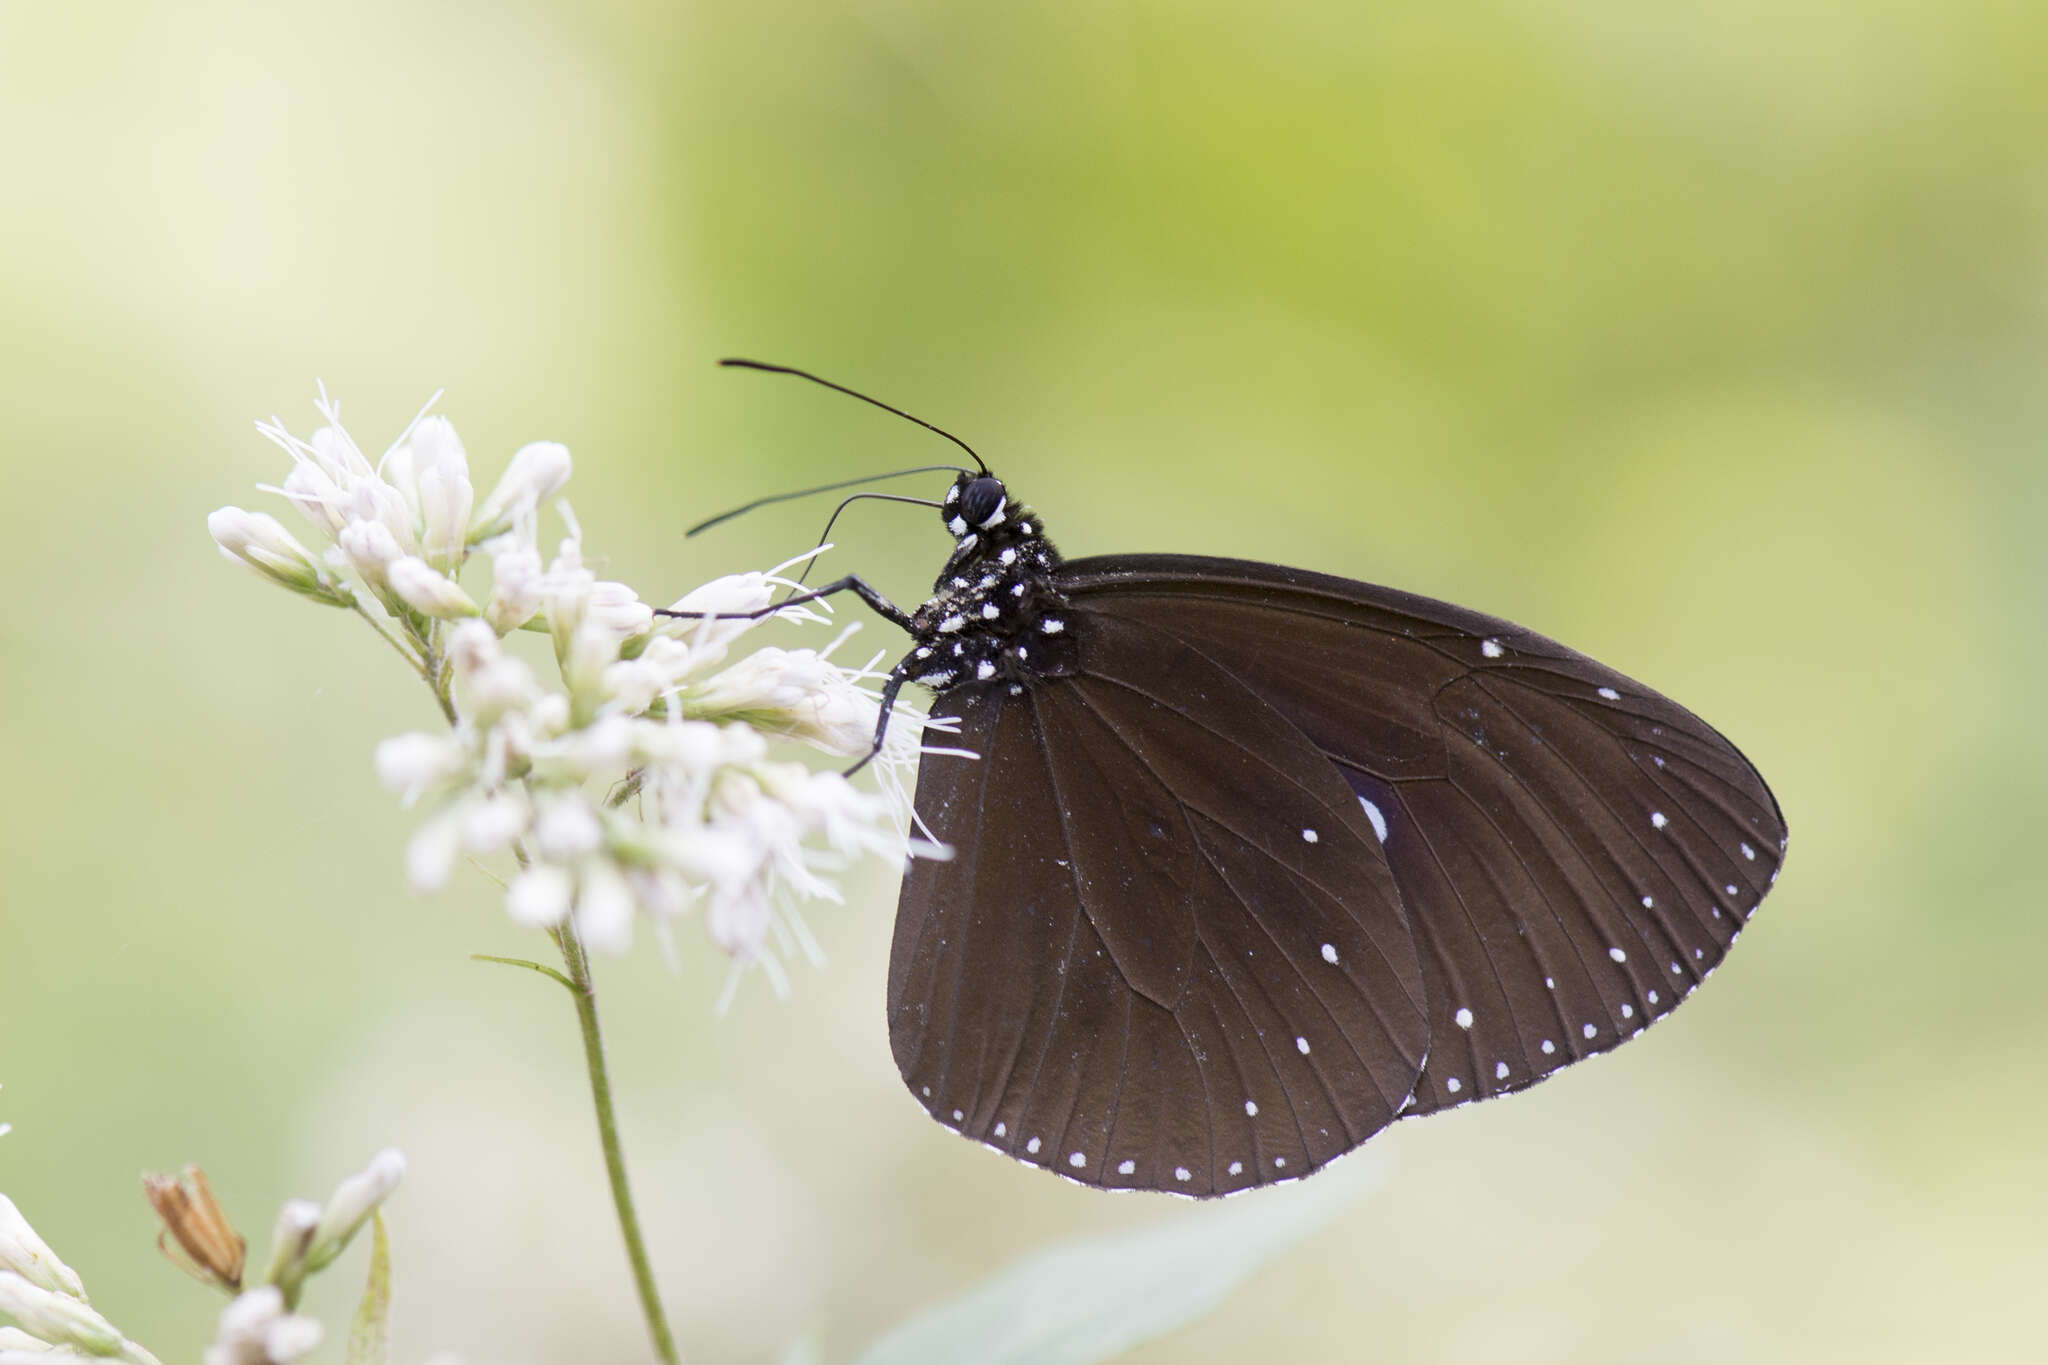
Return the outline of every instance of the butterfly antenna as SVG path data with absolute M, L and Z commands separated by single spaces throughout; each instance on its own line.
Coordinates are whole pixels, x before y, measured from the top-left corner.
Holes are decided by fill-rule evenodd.
M 801 490 L 763 497 L 717 515 L 688 528 L 684 535 L 690 537 L 759 507 L 890 478 L 900 477 L 919 473 L 945 471 L 960 473 L 968 472 L 962 467 L 944 464 L 935 464 L 896 470 L 870 476 L 838 481 Z
M 984 461 L 965 441 L 935 425 L 874 398 L 800 369 L 739 358 L 724 358 L 718 362 L 722 367 L 741 368 L 799 377 L 884 410 L 933 432 L 952 442 L 975 460 L 981 474 L 986 477 L 990 472 Z

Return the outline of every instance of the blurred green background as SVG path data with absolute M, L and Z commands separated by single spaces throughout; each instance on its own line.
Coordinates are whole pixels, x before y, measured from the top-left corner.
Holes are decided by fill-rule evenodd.
M 323 1194 L 386 1142 L 413 1159 L 393 1209 L 401 1360 L 453 1347 L 474 1363 L 645 1358 L 603 1191 L 570 1012 L 546 984 L 463 955 L 531 952 L 479 879 L 423 903 L 400 885 L 406 818 L 371 777 L 375 740 L 435 720 L 429 701 L 355 621 L 290 599 L 216 557 L 202 518 L 285 471 L 249 423 L 275 411 L 304 434 L 320 378 L 377 449 L 438 386 L 485 483 L 525 440 L 567 441 L 589 547 L 650 598 L 807 547 L 824 507 L 784 507 L 687 544 L 681 526 L 758 493 L 947 455 L 933 437 L 798 383 L 714 370 L 728 352 L 811 366 L 962 432 L 1039 508 L 1069 553 L 1174 548 L 1279 560 L 1400 585 L 1514 617 L 1671 692 L 1736 739 L 1774 783 L 1794 831 L 1787 874 L 1730 968 L 1654 1036 L 1529 1094 L 1389 1131 L 1390 1183 L 1145 1361 L 1894 1361 L 2014 1359 L 2038 1350 L 2044 1239 L 2044 669 L 2048 669 L 2048 8 L 2008 1 L 1394 5 L 761 3 L 193 4 L 0 5 L 0 442 L 6 505 L 0 859 L 0 1184 L 84 1275 L 101 1307 L 167 1359 L 209 1338 L 216 1303 L 158 1260 L 135 1172 L 197 1159 L 259 1244 L 283 1197 Z M 832 958 L 779 1001 L 755 977 L 725 1019 L 710 1012 L 724 963 L 691 926 L 677 977 L 650 947 L 600 969 L 630 1151 L 677 1330 L 697 1361 L 766 1359 L 807 1332 L 831 1359 L 1046 1242 L 1184 1211 L 1165 1200 L 1104 1198 L 1009 1164 L 933 1126 L 899 1090 L 881 1017 L 893 879 L 880 867 L 810 920 Z M 915 598 L 945 547 L 927 514 L 869 505 L 843 521 L 837 563 Z M 337 1335 L 362 1260 L 314 1295 Z

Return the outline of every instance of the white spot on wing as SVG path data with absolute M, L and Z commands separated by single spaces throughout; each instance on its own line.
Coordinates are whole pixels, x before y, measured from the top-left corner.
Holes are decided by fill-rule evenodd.
M 1075 1151 L 1069 1155 L 1069 1165 L 1077 1169 L 1084 1167 L 1086 1163 L 1086 1157 L 1084 1153 L 1080 1151 Z
M 1027 1153 L 1035 1155 L 1039 1152 L 1041 1145 L 1040 1139 L 1034 1136 L 1027 1142 L 1026 1147 Z
M 1305 842 L 1312 844 L 1317 843 L 1319 837 L 1317 831 L 1312 828 L 1304 828 L 1302 831 L 1302 837 Z
M 1752 846 L 1745 842 L 1740 844 L 1740 850 L 1745 859 L 1754 861 L 1755 857 L 1755 851 Z
M 1311 1049 L 1309 1042 L 1305 1036 L 1297 1036 L 1295 1040 L 1298 1051 L 1303 1055 L 1308 1055 Z
M 1235 1176 L 1242 1174 L 1243 1165 L 1241 1161 L 1233 1161 L 1228 1168 L 1228 1174 Z
M 1590 1040 L 1595 1038 L 1597 1034 L 1597 1028 L 1593 1023 L 1588 1023 L 1583 1026 L 1583 1035 L 1586 1039 Z
M 1454 1015 L 1454 1020 L 1460 1028 L 1469 1030 L 1473 1026 L 1474 1020 L 1473 1012 L 1468 1008 L 1461 1007 Z
M 1388 825 L 1382 812 L 1373 802 L 1361 796 L 1360 798 L 1361 805 L 1371 824 L 1379 842 L 1385 843 L 1388 836 Z
M 1509 1074 L 1509 1067 L 1505 1060 L 1497 1063 L 1495 1074 L 1497 1080 L 1504 1080 L 1508 1078 Z
M 1000 616 L 1002 610 L 994 603 L 985 603 L 980 610 L 984 619 L 993 620 Z
M 991 661 L 983 660 L 977 664 L 977 679 L 986 680 L 992 677 L 996 670 L 995 666 Z
M 1485 639 L 1481 647 L 1483 656 L 1487 658 L 1497 658 L 1502 657 L 1504 651 L 1502 646 L 1496 639 Z
M 1063 620 L 1048 617 L 1041 621 L 1040 628 L 1042 632 L 1049 635 L 1061 633 L 1066 628 Z
M 1617 946 L 1609 948 L 1608 952 L 1609 958 L 1618 963 L 1626 962 L 1626 952 L 1621 948 Z
M 1339 960 L 1337 951 L 1334 945 L 1326 942 L 1321 945 L 1321 954 L 1326 962 L 1335 965 Z
M 1459 1078 L 1455 1076 L 1451 1076 L 1446 1079 L 1445 1086 L 1447 1093 L 1455 1094 L 1459 1092 L 1462 1084 Z
M 1188 1168 L 1182 1167 L 1176 1167 L 1174 1171 L 1174 1175 L 1177 1181 L 1184 1182 L 1189 1181 L 1193 1175 Z
M 1541 1043 L 1541 1051 L 1546 1055 L 1555 1053 L 1555 1046 L 1552 1040 L 1544 1039 Z
M 1134 1173 L 1135 1167 L 1135 1162 L 1131 1159 L 1126 1159 L 1119 1164 L 1117 1170 L 1120 1175 L 1128 1176 Z
M 1603 698 L 1611 701 L 1619 699 L 1619 694 L 1614 688 L 1602 686 L 1598 690 L 1598 694 Z
M 1654 811 L 1651 815 L 1651 822 L 1653 826 L 1658 829 L 1664 829 L 1668 824 L 1668 818 L 1660 811 Z
M 1002 1122 L 998 1122 L 993 1129 L 993 1136 L 1000 1138 L 1006 1136 L 1006 1125 Z
M 1244 1106 L 1247 1116 L 1256 1116 L 1259 1111 L 1256 1102 L 1250 1099 L 1247 1099 Z
M 963 1121 L 964 1117 L 963 1111 L 955 1108 L 952 1112 L 953 1121 L 957 1123 Z

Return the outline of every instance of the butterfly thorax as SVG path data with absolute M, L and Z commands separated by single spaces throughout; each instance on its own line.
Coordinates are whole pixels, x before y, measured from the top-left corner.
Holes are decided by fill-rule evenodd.
M 1031 509 L 1009 499 L 999 479 L 962 475 L 948 491 L 940 514 L 957 543 L 929 598 L 912 616 L 911 631 L 915 644 L 908 661 L 908 678 L 942 693 L 961 686 L 1005 686 L 1019 693 L 1035 679 L 1064 676 L 1075 669 L 1075 644 L 1067 601 L 1053 582 L 1060 557 Z

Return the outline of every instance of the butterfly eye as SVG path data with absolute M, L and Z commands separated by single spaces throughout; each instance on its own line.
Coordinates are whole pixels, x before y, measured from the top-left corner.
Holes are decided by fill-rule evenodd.
M 985 530 L 999 518 L 1005 507 L 1006 495 L 1002 481 L 993 477 L 984 476 L 972 480 L 967 485 L 959 505 L 958 515 L 971 527 Z

